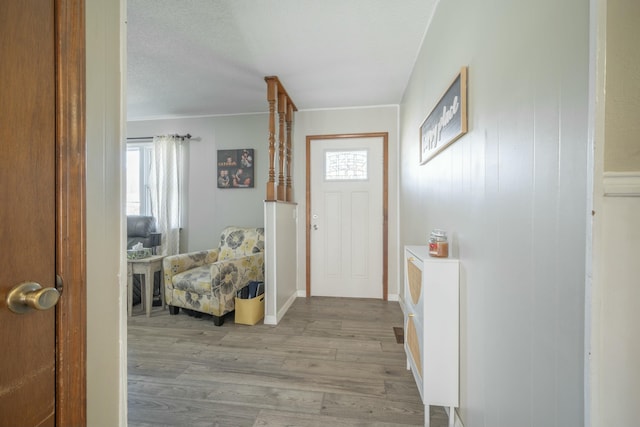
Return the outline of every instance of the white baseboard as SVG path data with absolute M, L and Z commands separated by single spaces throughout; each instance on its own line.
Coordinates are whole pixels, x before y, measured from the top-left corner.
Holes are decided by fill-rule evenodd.
M 398 300 L 398 301 L 401 309 L 404 315 L 405 313 L 406 315 L 406 307 L 404 301 L 401 299 Z
M 609 197 L 640 197 L 640 172 L 605 172 L 603 175 L 603 188 L 604 196 Z
M 299 295 L 300 291 L 296 291 L 298 292 L 293 293 L 286 302 L 276 315 L 265 315 L 264 324 L 271 325 L 277 325 L 278 323 L 286 313 L 295 300 Z
M 264 320 L 264 324 L 269 325 L 277 325 L 277 317 L 273 315 L 265 315 Z
M 279 312 L 278 315 L 278 321 L 281 320 L 284 315 L 285 314 L 296 299 L 297 297 L 297 292 L 293 293 L 283 306 Z
M 389 301 L 399 301 L 399 294 L 388 294 L 387 299 Z M 297 292 L 297 296 L 300 297 L 306 297 L 306 290 L 302 290 L 298 289 Z

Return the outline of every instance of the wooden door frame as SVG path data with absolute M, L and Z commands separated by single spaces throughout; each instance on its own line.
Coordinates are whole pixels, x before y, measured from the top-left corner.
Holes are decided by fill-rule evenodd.
M 382 138 L 383 142 L 383 186 L 382 203 L 383 215 L 382 236 L 383 240 L 382 257 L 382 282 L 383 287 L 382 298 L 384 301 L 388 301 L 388 132 L 376 132 L 372 133 L 337 134 L 323 135 L 308 135 L 306 138 L 306 295 L 308 299 L 311 295 L 311 186 L 311 143 L 316 140 L 343 139 L 345 140 L 359 138 Z
M 56 139 L 56 273 L 62 280 L 62 294 L 56 310 L 56 426 L 86 426 L 86 280 L 85 155 L 85 80 L 85 0 L 54 0 L 55 6 Z

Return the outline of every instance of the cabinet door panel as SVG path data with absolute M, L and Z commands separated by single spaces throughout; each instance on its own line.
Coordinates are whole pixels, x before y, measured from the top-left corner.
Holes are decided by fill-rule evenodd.
M 406 263 L 407 267 L 407 279 L 408 285 L 409 295 L 411 302 L 415 307 L 419 302 L 422 291 L 422 263 L 409 252 L 407 252 L 408 258 Z

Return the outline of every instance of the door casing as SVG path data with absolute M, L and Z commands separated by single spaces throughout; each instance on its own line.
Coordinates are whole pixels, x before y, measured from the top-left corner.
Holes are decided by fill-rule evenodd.
M 85 184 L 86 180 L 85 165 L 85 83 L 86 79 L 85 24 L 85 0 L 55 0 L 56 79 L 56 273 L 62 280 L 63 294 L 56 308 L 56 426 L 86 426 L 86 231 Z
M 356 138 L 382 138 L 383 144 L 383 177 L 382 212 L 383 225 L 382 226 L 382 242 L 383 246 L 382 251 L 382 299 L 388 301 L 388 132 L 376 132 L 374 133 L 336 134 L 326 135 L 308 135 L 306 138 L 306 262 L 306 295 L 308 299 L 311 295 L 311 185 L 311 145 L 314 141 L 332 139 L 342 139 L 346 140 Z

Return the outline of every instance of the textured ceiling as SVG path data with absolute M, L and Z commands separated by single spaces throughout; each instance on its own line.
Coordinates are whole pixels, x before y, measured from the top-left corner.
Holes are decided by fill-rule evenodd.
M 437 0 L 128 0 L 127 51 L 127 114 L 129 120 L 192 116 L 251 113 L 267 111 L 265 75 L 277 75 L 299 110 L 395 104 L 399 103 Z

